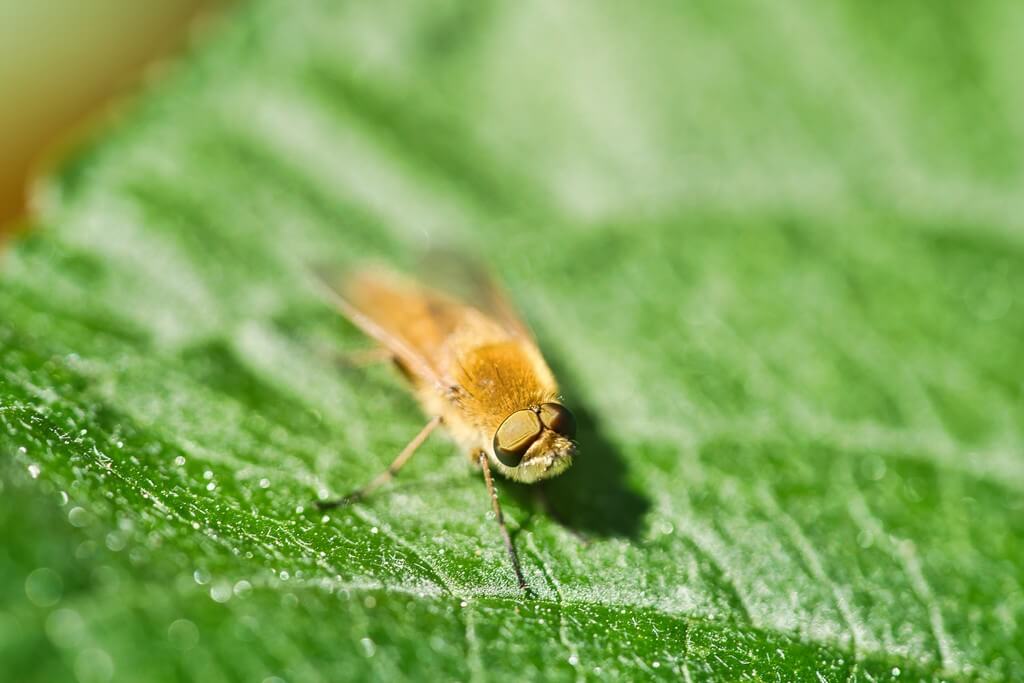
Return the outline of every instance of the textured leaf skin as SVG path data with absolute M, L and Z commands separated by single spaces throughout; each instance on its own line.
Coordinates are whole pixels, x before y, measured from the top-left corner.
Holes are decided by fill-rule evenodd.
M 39 188 L 39 226 L 4 254 L 0 304 L 0 670 L 10 680 L 488 680 L 670 677 L 691 680 L 1004 680 L 1024 678 L 1024 383 L 1024 244 L 1021 221 L 1024 13 L 1017 2 L 937 5 L 777 2 L 741 11 L 716 4 L 529 3 L 373 4 L 261 0 L 240 9 L 118 123 Z M 304 269 L 312 261 L 409 263 L 426 242 L 465 246 L 490 260 L 537 332 L 580 423 L 580 462 L 550 488 L 551 516 L 521 486 L 501 490 L 536 601 L 518 597 L 479 479 L 444 440 L 432 440 L 391 490 L 355 508 L 315 514 L 311 500 L 361 483 L 383 467 L 423 422 L 392 370 L 339 368 L 332 355 L 365 342 L 314 295 Z

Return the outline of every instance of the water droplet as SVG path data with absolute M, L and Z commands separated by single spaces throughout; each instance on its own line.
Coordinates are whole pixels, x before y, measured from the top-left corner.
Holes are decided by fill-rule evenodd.
M 194 530 L 198 530 L 200 528 L 200 524 L 196 521 L 192 521 L 191 525 Z
M 194 623 L 186 619 L 180 619 L 173 622 L 168 629 L 168 639 L 175 648 L 184 651 L 190 650 L 198 644 L 200 639 L 199 631 Z
M 112 679 L 114 672 L 114 664 L 111 658 L 105 651 L 95 648 L 82 650 L 75 659 L 74 669 L 76 676 L 81 683 L 104 683 Z
M 212 471 L 210 470 L 205 470 L 203 474 L 203 479 L 208 480 L 212 479 L 214 475 Z
M 71 648 L 81 643 L 85 636 L 86 631 L 84 623 L 81 617 L 76 611 L 66 608 L 62 608 L 53 611 L 47 618 L 45 625 L 45 631 L 50 640 L 57 646 Z
M 193 574 L 193 577 L 196 583 L 200 585 L 205 585 L 210 581 L 211 577 L 209 572 L 203 569 L 196 569 Z
M 374 534 L 378 534 L 379 529 L 375 526 L 374 526 L 370 528 L 370 533 L 376 535 Z
M 68 512 L 68 517 L 71 524 L 77 527 L 83 527 L 89 524 L 90 517 L 89 513 L 83 508 L 79 506 L 75 506 Z
M 25 454 L 27 453 L 27 449 L 25 446 L 21 446 L 18 450 L 20 454 Z
M 876 455 L 872 455 L 864 458 L 861 462 L 861 469 L 868 478 L 874 481 L 879 481 L 885 477 L 887 468 L 886 464 L 882 458 Z
M 374 642 L 369 638 L 362 638 L 360 641 L 361 646 L 363 647 L 364 653 L 367 658 L 373 657 L 376 651 L 376 647 Z
M 232 597 L 232 588 L 230 584 L 226 582 L 219 582 L 210 587 L 210 596 L 215 602 L 222 603 L 226 603 Z
M 304 512 L 304 508 L 302 505 L 298 505 L 295 509 L 296 514 L 301 514 Z
M 109 550 L 116 552 L 124 549 L 126 542 L 123 536 L 115 532 L 110 532 L 105 539 L 105 544 Z
M 238 597 L 246 597 L 252 590 L 252 584 L 246 580 L 240 580 L 234 585 L 233 590 L 234 594 Z
M 286 570 L 281 570 L 279 574 L 279 578 L 283 581 L 286 581 L 290 579 L 290 573 Z
M 271 484 L 270 480 L 267 478 L 261 478 L 258 483 L 260 488 L 265 489 L 269 488 Z
M 26 577 L 25 584 L 25 592 L 30 601 L 40 607 L 51 607 L 60 601 L 63 590 L 63 583 L 61 577 L 51 569 L 43 567 L 35 570 Z
M 186 458 L 180 455 L 174 458 L 173 464 L 178 467 L 183 467 L 186 463 Z
M 37 463 L 33 463 L 28 466 L 28 472 L 33 479 L 37 479 L 41 471 L 41 468 Z
M 659 666 L 661 665 L 659 661 L 653 661 L 652 663 L 652 667 L 656 669 L 661 667 Z
M 371 596 L 366 596 L 363 601 L 364 606 L 368 609 L 372 609 L 377 605 L 375 597 Z
M 123 442 L 119 440 L 116 443 L 117 448 L 123 448 Z
M 75 554 L 76 559 L 82 561 L 86 561 L 92 558 L 96 550 L 96 543 L 91 540 L 85 540 L 76 547 Z
M 460 606 L 463 608 L 469 607 L 468 606 L 468 602 L 464 600 L 460 602 Z
M 329 522 L 330 520 L 330 516 L 328 515 L 323 515 L 321 519 L 321 522 L 325 524 Z
M 568 663 L 573 666 L 577 666 L 579 663 L 579 659 L 577 655 L 575 654 L 571 654 L 568 659 Z
M 207 484 L 206 489 L 208 491 L 214 491 L 217 487 L 215 483 L 211 481 Z
M 893 667 L 891 671 L 892 676 L 895 677 L 899 677 L 901 673 L 901 671 L 899 667 Z
M 61 492 L 60 490 L 60 494 L 61 506 L 66 505 L 69 501 L 69 497 L 67 493 L 67 492 L 62 490 Z

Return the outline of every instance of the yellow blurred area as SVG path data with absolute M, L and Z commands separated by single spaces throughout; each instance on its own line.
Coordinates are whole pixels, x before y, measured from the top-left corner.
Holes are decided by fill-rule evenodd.
M 213 7 L 224 4 L 224 0 L 0 0 L 0 233 L 6 232 L 25 213 L 28 185 L 42 162 L 51 163 L 55 149 L 88 119 L 101 111 L 112 97 L 129 92 L 140 80 L 147 65 L 183 46 L 190 27 Z

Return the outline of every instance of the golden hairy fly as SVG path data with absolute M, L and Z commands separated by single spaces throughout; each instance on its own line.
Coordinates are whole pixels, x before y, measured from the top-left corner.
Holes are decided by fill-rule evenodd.
M 574 417 L 560 402 L 557 384 L 531 333 L 490 278 L 475 273 L 462 297 L 382 269 L 366 269 L 341 278 L 324 278 L 329 297 L 342 314 L 380 345 L 405 376 L 430 421 L 379 477 L 346 498 L 321 503 L 322 507 L 360 499 L 396 474 L 437 425 L 443 425 L 472 461 L 481 467 L 520 585 L 526 586 L 503 521 L 490 474 L 491 467 L 516 482 L 531 483 L 558 475 L 570 466 L 576 453 Z

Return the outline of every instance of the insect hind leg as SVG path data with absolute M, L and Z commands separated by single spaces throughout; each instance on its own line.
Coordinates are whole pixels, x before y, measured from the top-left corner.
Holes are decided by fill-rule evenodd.
M 441 424 L 442 420 L 441 416 L 434 416 L 403 449 L 386 470 L 382 472 L 365 485 L 340 498 L 315 501 L 315 505 L 321 510 L 325 510 L 358 502 L 362 500 L 375 490 L 388 482 L 398 474 L 402 467 L 406 464 L 434 430 Z

